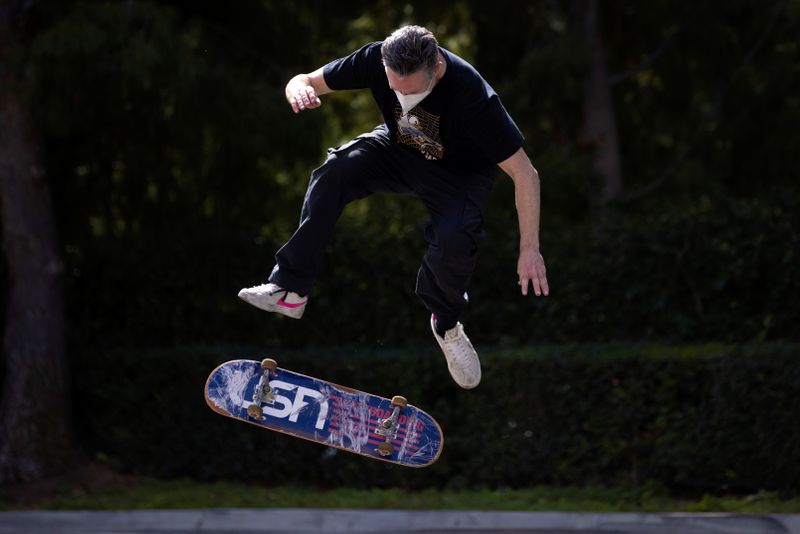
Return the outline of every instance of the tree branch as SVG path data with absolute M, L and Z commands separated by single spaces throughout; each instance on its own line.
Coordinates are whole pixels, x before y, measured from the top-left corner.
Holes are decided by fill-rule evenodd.
M 647 68 L 657 60 L 667 49 L 674 39 L 680 32 L 682 28 L 679 28 L 668 35 L 666 39 L 662 42 L 656 50 L 647 56 L 635 67 L 613 75 L 609 76 L 609 82 L 612 86 L 629 79 Z
M 782 3 L 775 7 L 764 29 L 745 54 L 739 65 L 733 72 L 720 91 L 717 101 L 709 113 L 712 118 L 716 118 L 722 106 L 722 102 L 738 78 L 760 50 L 773 32 L 779 16 L 786 4 Z M 652 193 L 676 174 L 696 147 L 701 137 L 702 125 L 698 125 L 691 136 L 689 142 L 679 154 L 674 163 L 660 176 L 651 182 L 624 196 L 621 200 L 625 202 L 630 202 Z

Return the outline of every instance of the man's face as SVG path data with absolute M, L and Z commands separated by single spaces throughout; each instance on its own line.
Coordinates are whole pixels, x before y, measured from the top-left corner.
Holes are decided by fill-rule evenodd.
M 390 88 L 404 95 L 409 95 L 422 93 L 430 89 L 433 81 L 433 74 L 424 69 L 420 70 L 405 76 L 401 76 L 389 68 L 385 66 L 385 70 Z

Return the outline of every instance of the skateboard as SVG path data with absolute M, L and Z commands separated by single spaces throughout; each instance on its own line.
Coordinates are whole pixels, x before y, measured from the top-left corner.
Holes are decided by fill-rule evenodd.
M 427 413 L 408 403 L 404 397 L 396 396 L 390 399 L 339 385 L 278 367 L 276 361 L 268 358 L 260 362 L 243 359 L 229 361 L 220 365 L 209 375 L 205 387 L 206 402 L 212 410 L 222 415 L 265 428 L 383 461 L 418 468 L 429 466 L 439 458 L 443 445 L 443 435 L 439 424 Z

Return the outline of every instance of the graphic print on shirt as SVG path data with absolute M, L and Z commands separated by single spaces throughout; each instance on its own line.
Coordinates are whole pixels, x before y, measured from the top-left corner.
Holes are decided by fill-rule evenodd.
M 444 154 L 444 148 L 441 142 L 440 131 L 440 117 L 432 114 L 418 107 L 413 108 L 406 115 L 402 115 L 402 110 L 398 102 L 395 111 L 395 116 L 397 123 L 397 137 L 398 143 L 410 146 L 416 149 L 428 160 L 441 160 Z

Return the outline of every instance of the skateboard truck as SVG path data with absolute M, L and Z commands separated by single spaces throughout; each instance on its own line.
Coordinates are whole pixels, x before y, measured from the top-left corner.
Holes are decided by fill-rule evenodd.
M 272 404 L 274 401 L 274 392 L 269 383 L 270 376 L 275 373 L 277 366 L 277 362 L 273 359 L 268 358 L 261 361 L 262 374 L 254 390 L 252 403 L 248 407 L 247 412 L 249 417 L 256 420 L 264 420 L 263 413 L 261 409 L 261 404 L 265 402 Z
M 394 448 L 391 442 L 397 435 L 399 415 L 407 405 L 407 400 L 401 396 L 393 396 L 391 403 L 393 410 L 391 416 L 385 419 L 380 419 L 378 423 L 377 434 L 385 437 L 385 441 L 379 444 L 376 451 L 380 456 L 389 456 L 393 453 Z

